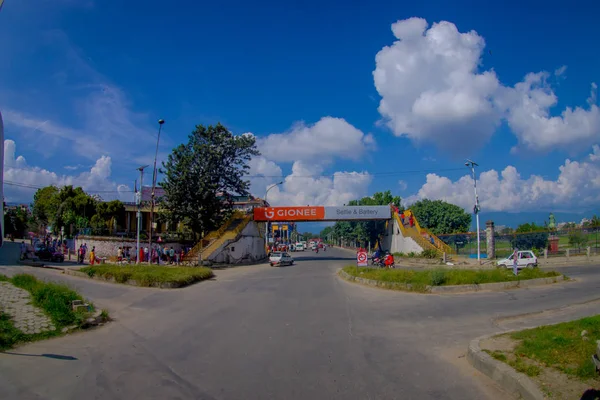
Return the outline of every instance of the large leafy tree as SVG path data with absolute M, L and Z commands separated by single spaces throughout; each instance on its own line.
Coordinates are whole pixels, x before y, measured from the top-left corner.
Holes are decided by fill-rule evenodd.
M 468 231 L 471 224 L 472 218 L 470 214 L 466 213 L 464 209 L 453 204 L 440 200 L 433 200 L 424 199 L 413 204 L 410 209 L 416 217 L 420 225 L 429 229 L 436 235 L 446 234 L 463 233 Z
M 70 233 L 69 227 L 71 223 L 75 229 L 80 230 L 91 225 L 101 231 L 97 233 L 106 232 L 113 227 L 116 220 L 124 215 L 124 205 L 118 200 L 107 202 L 98 201 L 84 191 L 81 187 L 65 186 L 60 189 L 54 186 L 48 186 L 37 191 L 34 196 L 33 208 L 33 218 L 38 226 L 52 226 L 52 230 L 56 234 L 60 231 L 61 227 L 65 227 L 65 232 Z
M 21 238 L 24 236 L 28 227 L 29 220 L 29 216 L 26 210 L 18 208 L 16 209 L 9 209 L 5 211 L 4 216 L 4 231 L 5 235 L 13 235 L 14 237 Z
M 523 249 L 543 249 L 547 246 L 549 234 L 546 227 L 537 224 L 533 223 L 526 223 L 519 225 L 515 231 L 515 234 L 511 240 L 511 244 L 513 248 Z
M 58 187 L 52 186 L 48 186 L 35 191 L 32 209 L 33 217 L 40 225 L 45 226 L 53 223 L 56 217 L 58 206 L 56 197 L 59 191 Z
M 251 135 L 235 136 L 220 123 L 214 126 L 198 125 L 188 138 L 188 143 L 180 145 L 174 149 L 161 169 L 165 179 L 159 185 L 165 190 L 164 207 L 169 219 L 184 221 L 194 233 L 199 234 L 213 230 L 218 227 L 231 212 L 233 195 L 248 195 L 249 183 L 244 177 L 249 169 L 248 163 L 252 157 L 260 154 L 256 146 L 256 139 Z
M 356 241 L 364 245 L 369 241 L 374 245 L 378 238 L 384 233 L 385 227 L 385 221 L 340 221 L 335 224 L 331 230 L 326 232 L 322 231 L 320 235 L 323 237 L 331 233 L 334 239 L 344 238 L 352 241 Z M 379 206 L 392 204 L 401 209 L 401 197 L 395 196 L 389 190 L 384 192 L 377 192 L 371 196 L 364 197 L 358 200 L 352 200 L 348 202 L 348 206 Z

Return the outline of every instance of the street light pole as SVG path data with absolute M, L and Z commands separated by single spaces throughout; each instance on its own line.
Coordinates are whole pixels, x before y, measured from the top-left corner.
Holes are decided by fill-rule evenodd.
M 269 241 L 268 243 L 269 235 L 269 221 L 266 221 L 265 226 L 265 249 L 269 248 L 268 247 Z M 275 187 L 279 185 L 283 184 L 283 181 L 273 184 L 266 189 L 264 200 L 265 202 L 265 207 L 268 203 L 267 202 L 267 196 L 269 191 Z
M 157 170 L 156 166 L 157 160 L 157 156 L 158 152 L 161 129 L 165 121 L 162 119 L 158 120 L 159 127 L 157 139 L 156 149 L 154 161 L 153 172 L 153 176 L 151 192 L 151 201 L 150 222 L 149 249 L 150 255 L 152 251 L 153 220 L 154 215 L 155 195 L 156 180 Z M 150 264 L 153 261 L 150 259 Z
M 476 216 L 477 242 L 477 258 L 479 264 L 480 262 L 481 255 L 480 248 L 480 226 L 479 215 L 480 209 L 477 191 L 475 167 L 479 165 L 471 160 L 467 159 L 465 166 L 471 168 L 474 185 L 475 205 L 473 211 Z
M 136 264 L 140 264 L 140 230 L 142 221 L 141 206 L 141 190 L 143 183 L 143 179 L 144 169 L 148 167 L 148 165 L 142 166 L 137 169 L 140 173 L 140 191 L 136 193 L 137 213 L 137 231 Z

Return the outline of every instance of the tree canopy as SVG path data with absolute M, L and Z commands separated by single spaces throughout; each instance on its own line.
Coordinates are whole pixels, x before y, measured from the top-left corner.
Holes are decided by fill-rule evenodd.
M 440 200 L 432 200 L 424 199 L 413 204 L 409 209 L 413 212 L 421 226 L 430 229 L 434 235 L 461 233 L 468 232 L 471 224 L 472 218 L 470 214 L 466 213 L 464 209 L 456 205 Z
M 53 186 L 49 186 L 36 190 L 32 207 L 33 219 L 39 228 L 51 226 L 53 231 L 56 235 L 63 226 L 67 235 L 70 231 L 71 224 L 76 231 L 90 227 L 94 228 L 96 234 L 103 234 L 114 228 L 115 221 L 124 216 L 124 206 L 121 201 L 101 202 L 97 201 L 80 187 L 66 186 L 60 188 Z
M 357 242 L 365 246 L 369 241 L 374 245 L 380 236 L 384 234 L 385 226 L 385 221 L 378 221 L 341 221 L 337 222 L 331 227 L 327 227 L 321 231 L 319 236 L 324 239 L 330 237 L 335 240 L 343 238 L 348 241 Z M 372 196 L 363 197 L 362 199 L 349 201 L 347 206 L 379 206 L 392 204 L 401 209 L 401 197 L 395 196 L 389 190 L 384 192 L 377 192 Z
M 248 163 L 252 157 L 260 154 L 256 146 L 256 139 L 251 135 L 235 136 L 220 123 L 214 126 L 197 125 L 195 129 L 188 137 L 188 142 L 175 148 L 159 171 L 165 175 L 160 185 L 165 191 L 163 205 L 170 219 L 182 221 L 189 226 L 193 233 L 199 234 L 217 229 L 232 211 L 232 195 L 249 195 L 249 182 L 244 178 L 249 169 Z

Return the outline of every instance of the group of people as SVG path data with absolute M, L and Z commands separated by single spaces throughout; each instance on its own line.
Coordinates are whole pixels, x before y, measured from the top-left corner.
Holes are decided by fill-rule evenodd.
M 172 246 L 169 248 L 158 245 L 151 250 L 147 247 L 144 247 L 140 252 L 140 257 L 142 262 L 149 262 L 159 264 L 162 262 L 166 263 L 179 265 L 181 261 L 186 253 L 185 249 L 176 249 Z M 130 252 L 130 247 L 119 247 L 117 251 L 117 260 L 119 263 L 136 261 L 136 252 L 132 255 Z
M 414 218 L 411 212 L 409 215 L 405 215 L 405 211 L 400 214 L 400 218 L 402 222 L 402 223 L 405 227 L 407 226 L 414 227 Z
M 388 251 L 386 251 L 382 257 L 382 252 L 378 247 L 373 254 L 372 257 L 372 261 L 374 265 L 380 264 L 386 268 L 394 268 L 395 264 L 395 260 L 393 254 L 392 254 Z
M 85 259 L 86 255 L 88 252 L 88 248 L 87 243 L 85 243 L 80 245 L 80 246 L 77 250 L 77 263 L 80 264 L 84 264 Z M 101 258 L 97 257 L 95 246 L 91 246 L 93 247 L 89 253 L 89 261 L 90 265 L 93 265 L 101 262 Z

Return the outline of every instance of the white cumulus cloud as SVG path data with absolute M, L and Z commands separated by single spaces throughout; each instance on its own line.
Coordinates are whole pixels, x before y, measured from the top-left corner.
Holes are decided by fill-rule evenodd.
M 293 160 L 299 160 L 306 161 L 310 160 L 321 161 L 329 160 L 333 158 L 358 159 L 370 147 L 375 145 L 375 140 L 371 134 L 365 134 L 342 118 L 324 117 L 314 124 L 308 125 L 302 122 L 296 123 L 288 132 L 271 134 L 265 137 L 257 137 L 257 143 L 260 151 L 267 159 L 277 162 L 289 162 Z
M 406 136 L 416 143 L 431 143 L 455 155 L 466 155 L 485 144 L 502 121 L 506 120 L 521 144 L 536 151 L 544 151 L 556 148 L 575 151 L 587 148 L 596 142 L 600 134 L 600 111 L 596 103 L 597 85 L 593 83 L 587 107 L 568 107 L 554 117 L 549 111 L 559 102 L 547 79 L 551 74 L 544 72 L 527 74 L 524 79 L 513 87 L 502 84 L 494 71 L 482 69 L 482 56 L 485 45 L 484 38 L 474 31 L 460 32 L 452 22 L 442 21 L 429 26 L 425 19 L 411 18 L 392 23 L 392 31 L 396 39 L 392 45 L 385 47 L 376 54 L 376 67 L 373 73 L 375 86 L 381 97 L 379 111 L 386 125 L 398 136 Z M 566 70 L 566 65 L 555 69 L 555 76 L 562 77 Z
M 547 210 L 552 211 L 579 209 L 588 209 L 596 206 L 600 201 L 600 164 L 586 161 L 574 161 L 567 159 L 559 168 L 559 174 L 557 180 L 549 180 L 535 174 L 528 177 L 523 177 L 514 166 L 508 166 L 499 172 L 494 169 L 482 172 L 478 176 L 477 187 L 482 211 L 506 211 L 510 212 Z M 416 194 L 407 198 L 405 203 L 410 204 L 421 199 L 440 199 L 460 206 L 470 211 L 474 206 L 473 180 L 468 174 L 455 181 L 436 174 L 428 174 L 425 183 Z
M 253 158 L 250 162 L 250 173 L 251 191 L 255 196 L 264 197 L 266 189 L 273 184 L 283 182 L 269 191 L 267 199 L 272 205 L 339 205 L 366 195 L 372 178 L 367 172 L 340 171 L 324 175 L 325 167 L 337 159 L 356 159 L 375 146 L 375 140 L 372 135 L 364 133 L 343 119 L 330 117 L 324 117 L 314 124 L 296 123 L 288 131 L 257 138 L 257 144 L 262 156 Z M 281 164 L 291 164 L 291 174 L 285 176 Z
M 95 193 L 105 200 L 118 199 L 125 201 L 132 201 L 133 195 L 129 186 L 122 184 L 118 184 L 110 179 L 112 166 L 112 159 L 108 156 L 102 156 L 98 159 L 90 170 L 76 175 L 59 174 L 47 169 L 29 165 L 23 155 L 16 156 L 16 143 L 12 140 L 4 140 L 4 194 L 6 202 L 30 202 L 37 188 L 53 185 L 61 187 L 67 185 L 80 186 L 91 194 Z
M 394 23 L 391 28 L 397 40 L 390 46 L 384 47 L 376 56 L 376 68 L 373 74 L 376 88 L 381 96 L 379 111 L 390 128 L 398 136 L 406 136 L 417 142 L 434 142 L 443 148 L 463 152 L 468 148 L 464 145 L 468 141 L 472 147 L 480 146 L 490 138 L 499 123 L 502 113 L 494 103 L 493 98 L 500 85 L 495 73 L 491 71 L 478 72 L 482 52 L 485 46 L 484 39 L 475 32 L 460 33 L 454 24 L 445 21 L 435 24 L 429 28 L 426 19 L 412 18 Z

